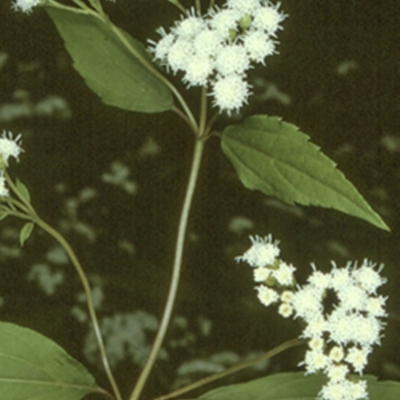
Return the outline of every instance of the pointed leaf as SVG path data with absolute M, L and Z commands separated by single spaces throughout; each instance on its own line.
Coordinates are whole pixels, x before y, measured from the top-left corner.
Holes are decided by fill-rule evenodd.
M 291 204 L 295 203 L 332 208 L 365 220 L 381 229 L 390 230 L 378 214 L 374 212 L 370 206 L 355 188 L 336 167 L 335 163 L 321 152 L 319 147 L 309 141 L 309 137 L 303 133 L 294 125 L 284 122 L 280 118 L 264 116 L 254 116 L 246 119 L 240 124 L 229 126 L 223 132 L 221 145 L 224 153 L 230 160 L 235 168 L 240 180 L 248 189 L 257 190 Z
M 22 195 L 27 202 L 30 202 L 30 194 L 26 186 L 18 179 L 16 181 L 16 186 L 21 195 Z
M 318 398 L 318 394 L 326 382 L 326 377 L 319 375 L 312 375 L 305 376 L 303 372 L 297 373 L 282 373 L 240 384 L 225 386 L 211 391 L 201 396 L 200 399 L 209 400 L 314 400 Z M 369 395 L 369 400 L 396 400 L 400 398 L 400 383 L 388 381 L 384 382 L 378 382 L 376 377 L 372 376 L 363 376 L 367 382 L 367 388 Z
M 173 104 L 172 95 L 167 86 L 150 72 L 129 52 L 108 25 L 91 15 L 83 13 L 76 13 L 49 7 L 45 7 L 64 40 L 65 45 L 74 62 L 74 67 L 84 79 L 86 83 L 102 100 L 106 104 L 126 110 L 152 113 L 170 110 Z M 150 59 L 141 43 L 131 37 L 128 33 L 124 32 L 124 38 L 144 57 L 150 62 Z
M 34 223 L 32 222 L 27 222 L 22 228 L 19 236 L 21 248 L 23 246 L 25 242 L 30 236 L 32 232 L 34 227 Z
M 96 386 L 94 379 L 81 364 L 72 358 L 58 345 L 37 332 L 8 323 L 0 323 L 0 391 L 2 399 L 15 400 L 78 400 L 90 393 L 103 390 Z

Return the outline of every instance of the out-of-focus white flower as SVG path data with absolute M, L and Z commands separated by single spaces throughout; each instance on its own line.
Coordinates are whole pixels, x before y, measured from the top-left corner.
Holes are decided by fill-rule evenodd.
M 260 63 L 264 65 L 265 58 L 276 53 L 276 31 L 281 29 L 281 23 L 287 16 L 279 11 L 279 3 L 273 5 L 270 1 L 258 0 L 229 0 L 222 8 L 216 7 L 212 8 L 203 16 L 198 15 L 195 10 L 191 9 L 186 17 L 182 18 L 171 27 L 168 33 L 161 27 L 157 31 L 162 38 L 157 42 L 149 40 L 150 50 L 161 64 L 174 73 L 182 72 L 184 81 L 188 87 L 197 86 L 208 87 L 214 99 L 213 105 L 229 114 L 240 109 L 247 101 L 250 94 L 250 87 L 246 79 L 246 73 L 252 67 L 252 63 Z
M 26 13 L 30 13 L 34 7 L 40 4 L 42 2 L 43 4 L 45 0 L 15 0 L 12 6 L 12 8 L 16 11 L 21 11 Z
M 272 275 L 281 286 L 285 286 L 288 287 L 292 285 L 294 281 L 294 271 L 297 269 L 291 265 L 281 261 L 280 260 L 278 269 L 272 271 Z
M 14 157 L 18 161 L 19 154 L 23 151 L 20 145 L 21 141 L 21 135 L 19 135 L 15 138 L 12 137 L 12 133 L 10 132 L 3 131 L 3 135 L 0 139 L 0 170 L 4 170 L 8 165 L 8 161 L 10 157 Z
M 8 196 L 9 194 L 9 192 L 5 185 L 6 181 L 5 177 L 2 175 L 0 175 L 0 197 Z
M 279 296 L 275 290 L 271 289 L 264 285 L 256 286 L 256 290 L 258 291 L 258 297 L 261 303 L 267 306 L 271 305 L 271 304 L 276 302 L 279 300 Z
M 257 282 L 264 282 L 268 279 L 272 272 L 269 268 L 263 267 L 258 267 L 253 270 L 254 277 L 254 281 Z

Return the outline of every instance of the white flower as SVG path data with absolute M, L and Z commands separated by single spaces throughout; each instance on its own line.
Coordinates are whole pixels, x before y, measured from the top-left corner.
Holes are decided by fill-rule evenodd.
M 355 400 L 364 399 L 368 398 L 367 385 L 366 381 L 361 380 L 357 382 L 348 382 L 347 386 L 350 399 Z
M 342 347 L 340 346 L 335 346 L 330 350 L 329 355 L 329 357 L 332 361 L 337 362 L 341 362 L 344 357 L 344 352 Z
M 282 21 L 286 18 L 286 15 L 278 11 L 279 5 L 278 3 L 275 7 L 270 6 L 266 6 L 258 9 L 254 16 L 254 19 L 252 25 L 257 29 L 261 29 L 267 32 L 270 36 L 275 36 L 277 30 L 282 29 L 281 25 L 280 25 Z
M 348 267 L 346 268 L 337 268 L 334 264 L 334 268 L 331 272 L 331 284 L 334 289 L 339 290 L 344 287 L 346 287 L 353 282 Z
M 331 274 L 324 273 L 320 271 L 316 270 L 316 266 L 312 264 L 313 271 L 311 275 L 308 277 L 307 282 L 316 287 L 322 289 L 327 289 L 330 287 L 331 281 Z
M 238 111 L 247 101 L 250 92 L 248 83 L 239 75 L 234 74 L 229 76 L 222 78 L 217 79 L 213 86 L 212 94 L 214 97 L 214 105 L 218 107 L 222 111 L 227 111 L 228 115 L 230 115 L 232 111 Z
M 298 290 L 294 295 L 292 302 L 296 315 L 296 317 L 300 317 L 306 321 L 310 321 L 322 318 L 322 314 L 323 308 L 321 301 L 322 296 L 322 292 L 320 289 L 310 286 L 306 286 L 298 289 Z
M 211 60 L 216 56 L 223 45 L 220 36 L 213 30 L 208 28 L 201 31 L 194 39 L 193 43 L 196 54 L 202 57 L 207 58 Z
M 14 157 L 18 161 L 19 154 L 23 151 L 20 145 L 21 141 L 21 135 L 19 135 L 15 138 L 12 137 L 12 133 L 10 132 L 3 131 L 3 135 L 0 139 L 0 169 L 3 169 L 8 166 L 8 161 L 10 157 Z
M 268 306 L 278 301 L 279 297 L 276 291 L 272 289 L 271 289 L 264 285 L 260 285 L 255 288 L 258 292 L 257 296 L 260 301 L 263 305 Z
M 280 22 L 286 17 L 278 11 L 279 5 L 274 6 L 267 2 L 259 0 L 230 0 L 222 9 L 217 7 L 212 8 L 203 16 L 198 16 L 192 8 L 188 15 L 175 23 L 168 33 L 162 28 L 156 31 L 162 36 L 158 43 L 151 41 L 149 50 L 154 54 L 154 58 L 174 73 L 183 71 L 183 81 L 189 86 L 201 86 L 209 89 L 209 93 L 214 97 L 213 105 L 229 115 L 234 111 L 238 111 L 247 101 L 250 94 L 250 87 L 246 79 L 246 73 L 255 62 L 264 64 L 264 59 L 269 55 L 275 54 L 276 41 L 272 39 L 276 30 L 280 28 Z
M 287 318 L 293 314 L 293 308 L 290 304 L 286 303 L 282 303 L 279 307 L 277 312 L 285 318 Z
M 323 351 L 325 345 L 325 341 L 320 337 L 314 337 L 310 340 L 309 340 L 308 344 L 311 350 L 317 351 L 315 350 L 322 351 Z
M 330 381 L 324 386 L 319 394 L 319 398 L 322 400 L 359 400 L 368 398 L 366 382 L 364 381 L 353 382 L 348 380 L 344 380 L 340 382 L 336 382 Z
M 348 392 L 348 388 L 347 381 L 343 382 L 334 382 L 330 381 L 323 387 L 319 394 L 319 398 L 322 400 L 357 400 L 353 397 L 349 397 Z
M 323 335 L 327 328 L 327 323 L 324 318 L 320 315 L 309 321 L 306 327 L 305 327 L 301 336 L 305 338 L 310 338 L 319 337 Z
M 282 302 L 291 303 L 293 299 L 294 295 L 293 291 L 289 290 L 286 290 L 282 292 L 281 296 L 281 300 Z
M 260 1 L 258 0 L 228 0 L 227 2 L 227 6 L 228 8 L 238 10 L 242 15 L 247 14 L 252 14 L 257 11 L 260 7 Z
M 358 327 L 355 327 L 355 320 L 354 322 L 355 315 L 350 314 L 350 315 L 347 314 L 340 309 L 337 309 L 332 312 L 327 321 L 329 326 L 330 339 L 337 344 L 346 345 L 354 340 L 357 336 L 358 331 Z
M 5 183 L 6 181 L 4 176 L 2 175 L 0 175 L 0 197 L 8 196 L 9 194 L 9 192 L 5 185 Z
M 375 293 L 378 287 L 386 283 L 386 279 L 381 277 L 379 273 L 383 268 L 382 264 L 377 271 L 374 268 L 376 264 L 372 263 L 365 259 L 361 267 L 353 270 L 352 274 L 354 278 L 359 284 L 363 288 L 369 293 Z
M 338 382 L 342 382 L 345 380 L 347 373 L 348 375 L 349 370 L 348 366 L 344 364 L 332 364 L 334 365 L 329 365 L 326 369 L 326 373 L 331 382 L 337 383 Z
M 324 369 L 328 364 L 329 362 L 329 358 L 324 354 L 322 350 L 316 349 L 318 350 L 309 350 L 307 351 L 305 356 L 305 360 L 298 365 L 304 365 L 306 369 L 307 373 L 315 373 L 319 371 Z
M 177 36 L 182 38 L 186 40 L 191 39 L 195 37 L 206 27 L 206 22 L 203 18 L 195 16 L 194 10 L 191 10 L 191 15 L 185 19 L 177 23 L 173 31 Z
M 250 62 L 249 58 L 244 47 L 237 45 L 230 45 L 223 47 L 217 56 L 216 61 L 216 68 L 219 73 L 224 76 L 235 74 L 241 74 L 249 68 Z
M 150 49 L 154 54 L 155 59 L 164 60 L 167 56 L 170 49 L 175 40 L 175 35 L 171 34 L 167 34 L 163 28 L 159 28 L 157 31 L 162 37 L 160 41 L 157 43 L 153 41 L 148 41 L 155 47 Z
M 211 10 L 209 14 L 211 16 L 210 25 L 213 30 L 218 34 L 220 38 L 225 40 L 229 38 L 229 34 L 231 30 L 236 31 L 238 22 L 242 15 L 238 10 L 227 9 L 221 10 L 215 9 L 217 10 Z
M 264 61 L 265 57 L 272 55 L 276 53 L 275 46 L 276 48 L 275 42 L 268 35 L 263 32 L 257 31 L 250 31 L 245 34 L 243 44 L 244 42 L 244 47 L 248 53 L 251 60 L 260 63 L 265 64 Z
M 180 70 L 185 70 L 187 66 L 192 58 L 194 54 L 192 44 L 189 40 L 181 39 L 174 42 L 170 48 L 167 57 L 168 64 L 171 68 L 174 73 Z
M 269 235 L 263 238 L 256 236 L 249 236 L 252 243 L 252 247 L 242 255 L 235 258 L 236 262 L 243 261 L 247 262 L 250 266 L 255 267 L 264 267 L 273 264 L 280 253 L 280 249 L 279 249 L 277 241 L 273 242 L 271 237 L 273 236 Z
M 254 277 L 254 281 L 259 283 L 260 282 L 265 282 L 271 274 L 272 271 L 268 268 L 264 267 L 258 267 L 253 270 Z
M 362 289 L 354 285 L 350 284 L 337 292 L 337 295 L 340 302 L 340 307 L 346 310 L 352 310 L 350 309 L 360 310 L 364 310 L 368 299 L 367 293 Z
M 361 374 L 367 364 L 367 358 L 370 352 L 369 348 L 358 348 L 354 346 L 349 349 L 345 360 L 353 366 L 354 371 Z
M 385 303 L 387 299 L 387 297 L 379 296 L 378 297 L 374 297 L 370 298 L 366 301 L 365 311 L 369 313 L 371 316 L 378 317 L 383 317 L 387 316 L 387 313 L 384 308 Z
M 33 7 L 37 6 L 43 0 L 15 0 L 15 1 L 12 6 L 13 9 L 17 11 L 21 11 L 26 13 L 30 13 L 32 11 Z
M 294 280 L 294 271 L 297 269 L 291 265 L 281 261 L 279 264 L 279 268 L 276 270 L 272 270 L 272 275 L 280 285 L 285 286 L 290 286 L 293 284 Z
M 188 83 L 189 86 L 205 86 L 207 82 L 208 77 L 213 68 L 213 66 L 210 59 L 205 57 L 197 56 L 193 56 L 188 62 L 186 66 L 186 72 L 183 80 Z

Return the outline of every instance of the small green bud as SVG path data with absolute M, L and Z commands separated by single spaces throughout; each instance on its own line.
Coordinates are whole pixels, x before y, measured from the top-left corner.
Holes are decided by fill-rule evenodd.
M 245 31 L 250 27 L 252 22 L 252 18 L 250 14 L 249 16 L 248 14 L 244 16 L 239 20 L 239 25 L 242 30 Z
M 237 37 L 238 33 L 237 31 L 233 29 L 229 29 L 229 39 L 233 41 L 236 37 Z
M 276 279 L 271 275 L 270 275 L 265 282 L 266 285 L 270 287 L 274 287 L 276 284 Z

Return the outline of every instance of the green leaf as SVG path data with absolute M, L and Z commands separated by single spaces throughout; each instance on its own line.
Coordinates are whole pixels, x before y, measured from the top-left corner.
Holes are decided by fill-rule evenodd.
M 297 373 L 282 373 L 240 384 L 225 386 L 211 391 L 201 396 L 200 399 L 209 400 L 315 400 L 326 381 L 326 377 L 319 375 L 312 375 L 305 376 L 303 372 Z M 378 382 L 376 377 L 372 376 L 365 376 L 361 379 L 367 380 L 367 388 L 369 395 L 369 400 L 398 400 L 400 397 L 400 383 L 388 381 L 384 382 Z
M 284 122 L 280 118 L 257 115 L 246 119 L 241 124 L 228 126 L 222 134 L 222 150 L 232 163 L 235 168 L 239 178 L 245 187 L 252 190 L 258 190 L 267 195 L 273 196 L 290 204 L 297 203 L 304 205 L 320 206 L 337 210 L 365 220 L 381 229 L 390 230 L 381 218 L 369 205 L 356 189 L 336 167 L 335 163 L 321 152 L 319 147 L 309 141 L 309 137 L 303 133 L 294 125 Z
M 26 186 L 18 179 L 16 181 L 16 186 L 18 190 L 20 193 L 29 204 L 30 201 L 30 194 Z
M 32 232 L 34 227 L 34 223 L 32 222 L 27 222 L 22 228 L 19 235 L 20 243 L 21 247 L 23 246 L 25 242 L 30 236 Z
M 173 103 L 172 93 L 167 86 L 144 67 L 135 56 L 131 54 L 108 25 L 92 15 L 45 7 L 56 26 L 64 41 L 66 47 L 73 59 L 75 68 L 84 79 L 86 83 L 102 100 L 106 104 L 126 110 L 151 113 L 171 110 Z M 151 63 L 150 59 L 143 45 L 138 41 L 134 39 L 127 33 L 123 32 L 124 38 L 146 59 Z
M 58 345 L 37 332 L 8 323 L 0 323 L 0 387 L 1 399 L 14 400 L 78 400 L 90 393 L 101 390 L 96 385 L 94 379 L 82 365 L 71 357 Z

